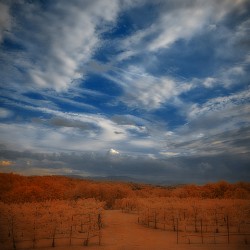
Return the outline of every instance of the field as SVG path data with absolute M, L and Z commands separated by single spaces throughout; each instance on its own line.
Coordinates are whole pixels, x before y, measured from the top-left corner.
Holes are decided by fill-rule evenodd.
M 0 236 L 0 243 L 1 249 L 20 249 L 24 248 L 51 247 L 61 246 L 65 245 L 69 246 L 74 245 L 88 245 L 90 240 L 96 242 L 100 245 L 101 241 L 102 216 L 103 204 L 93 199 L 88 199 L 84 200 L 71 201 L 58 201 L 38 202 L 18 204 L 8 204 L 0 203 L 0 210 L 1 211 L 0 218 L 1 227 Z
M 118 202 L 123 212 L 138 214 L 138 223 L 143 226 L 155 229 L 159 229 L 170 232 L 175 232 L 176 244 L 208 244 L 229 243 L 250 244 L 250 206 L 249 201 L 243 200 L 217 199 L 203 199 L 203 200 L 195 198 L 182 199 L 178 198 L 146 198 L 142 199 L 125 199 Z
M 14 175 L 0 175 L 6 182 L 1 181 L 2 189 L 0 189 L 0 250 L 37 249 L 54 249 L 61 250 L 96 249 L 103 250 L 122 249 L 126 250 L 141 249 L 177 249 L 181 250 L 188 249 L 192 250 L 197 249 L 249 249 L 250 241 L 250 214 L 249 183 L 243 183 L 231 184 L 224 182 L 209 184 L 203 186 L 187 185 L 179 187 L 158 187 L 144 184 L 97 182 L 58 177 L 25 177 Z

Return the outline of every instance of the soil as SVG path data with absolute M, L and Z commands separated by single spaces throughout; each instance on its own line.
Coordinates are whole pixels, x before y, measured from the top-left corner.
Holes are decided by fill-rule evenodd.
M 142 226 L 137 223 L 137 214 L 129 214 L 116 210 L 107 210 L 104 214 L 104 220 L 105 224 L 102 233 L 102 239 L 101 246 L 99 246 L 95 243 L 90 242 L 89 246 L 68 246 L 52 248 L 36 248 L 36 250 L 67 250 L 65 249 L 74 250 L 86 249 L 93 250 L 248 250 L 250 247 L 243 242 L 239 244 L 233 243 L 227 244 L 226 242 L 222 243 L 221 242 L 216 244 L 196 242 L 189 244 L 182 242 L 177 245 L 176 238 L 176 233 L 162 230 L 158 230 Z

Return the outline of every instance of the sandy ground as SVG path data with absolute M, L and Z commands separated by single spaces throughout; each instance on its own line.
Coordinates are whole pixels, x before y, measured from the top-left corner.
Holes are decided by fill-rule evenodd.
M 164 250 L 211 250 L 248 250 L 250 249 L 249 245 L 239 244 L 241 245 L 224 243 L 216 244 L 200 244 L 202 243 L 191 244 L 181 243 L 177 245 L 176 242 L 176 235 L 174 232 L 170 232 L 161 230 L 156 230 L 148 228 L 142 226 L 137 223 L 137 216 L 133 214 L 127 214 L 117 210 L 109 210 L 104 212 L 104 217 L 105 225 L 103 230 L 103 234 L 101 246 L 96 245 L 96 243 L 91 244 L 91 240 L 89 246 L 76 246 L 66 247 L 46 248 L 41 248 L 38 250 L 64 250 L 68 249 L 73 250 L 87 249 L 94 250 Z

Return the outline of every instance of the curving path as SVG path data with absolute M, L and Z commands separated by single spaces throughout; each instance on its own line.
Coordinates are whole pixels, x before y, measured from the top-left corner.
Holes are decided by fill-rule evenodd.
M 137 222 L 137 216 L 134 214 L 121 213 L 123 212 L 116 210 L 106 210 L 104 213 L 104 219 L 105 225 L 102 231 L 102 241 L 101 246 L 96 245 L 96 243 L 90 241 L 90 246 L 68 246 L 52 248 L 53 247 L 45 248 L 38 248 L 35 250 L 105 250 L 249 250 L 249 245 L 223 244 L 186 244 L 184 243 L 176 245 L 176 233 L 161 230 L 157 230 L 141 226 Z
M 224 244 L 190 244 L 176 244 L 176 234 L 173 232 L 169 232 L 161 230 L 156 230 L 148 228 L 142 226 L 137 223 L 137 216 L 133 214 L 122 213 L 121 211 L 115 210 L 106 210 L 104 216 L 105 226 L 103 230 L 103 238 L 101 246 L 89 246 L 89 249 L 110 250 L 213 250 L 245 250 L 249 249 L 247 245 L 243 245 L 239 246 L 231 244 L 230 245 Z

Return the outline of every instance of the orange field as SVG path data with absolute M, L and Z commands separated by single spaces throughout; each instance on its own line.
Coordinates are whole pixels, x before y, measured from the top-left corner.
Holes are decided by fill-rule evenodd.
M 177 187 L 158 187 L 150 185 L 130 183 L 106 182 L 99 182 L 52 176 L 42 177 L 27 177 L 11 174 L 0 174 L 1 185 L 0 194 L 0 249 L 64 249 L 79 249 L 86 247 L 93 249 L 182 249 L 248 249 L 250 242 L 250 202 L 249 198 L 250 188 L 249 183 L 242 183 L 230 184 L 226 182 L 212 183 L 203 186 L 191 185 L 185 185 Z

